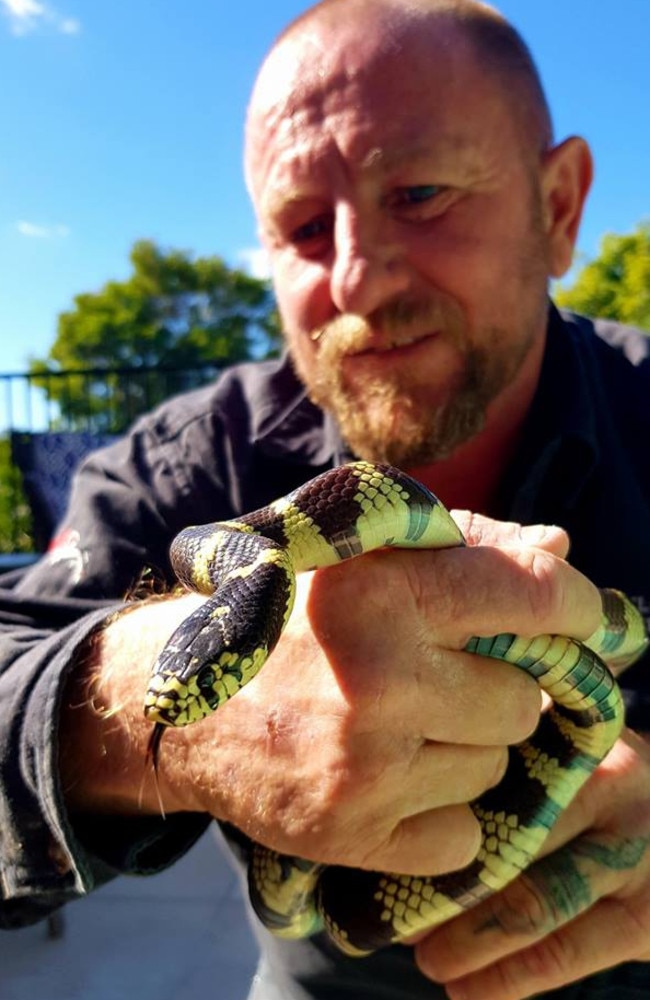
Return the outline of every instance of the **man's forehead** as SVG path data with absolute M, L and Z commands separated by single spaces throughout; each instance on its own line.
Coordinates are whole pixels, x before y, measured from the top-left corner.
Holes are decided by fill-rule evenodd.
M 317 171 L 320 163 L 339 155 L 350 170 L 387 173 L 405 163 L 434 158 L 438 163 L 453 162 L 457 168 L 485 144 L 497 104 L 503 113 L 501 95 L 484 80 L 479 96 L 464 72 L 449 72 L 455 59 L 430 69 L 426 77 L 397 58 L 392 65 L 380 65 L 364 73 L 353 73 L 340 65 L 330 73 L 298 78 L 279 65 L 277 99 L 273 101 L 271 88 L 265 91 L 265 99 L 250 118 L 247 140 L 247 163 L 249 171 L 274 174 L 273 184 L 293 172 Z
M 262 69 L 252 96 L 247 124 L 247 143 L 255 144 L 281 132 L 285 135 L 292 129 L 295 134 L 304 127 L 338 119 L 361 121 L 365 113 L 374 124 L 381 115 L 399 119 L 405 131 L 413 118 L 415 129 L 421 127 L 421 108 L 433 102 L 438 118 L 443 117 L 447 105 L 453 115 L 455 106 L 465 104 L 471 90 L 473 99 L 484 100 L 492 88 L 479 71 L 465 44 L 420 45 L 416 40 L 414 48 L 372 41 L 369 34 L 368 39 L 360 39 L 358 45 L 345 45 L 345 38 L 338 37 L 332 46 L 324 45 L 325 39 L 309 34 L 286 41 L 272 53 Z
M 350 17 L 334 22 L 324 18 L 308 22 L 304 27 L 282 39 L 270 52 L 262 67 L 253 91 L 250 107 L 251 114 L 266 113 L 275 107 L 290 111 L 308 95 L 313 99 L 318 94 L 334 95 L 374 77 L 401 77 L 409 64 L 419 63 L 423 74 L 435 76 L 436 65 L 451 65 L 456 74 L 476 63 L 476 53 L 456 25 L 444 18 L 420 22 L 408 16 L 405 8 L 386 10 L 378 4 L 377 12 L 363 19 Z

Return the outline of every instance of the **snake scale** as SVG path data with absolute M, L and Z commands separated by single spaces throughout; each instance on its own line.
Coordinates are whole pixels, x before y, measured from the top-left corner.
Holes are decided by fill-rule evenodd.
M 532 738 L 510 749 L 509 768 L 500 784 L 471 805 L 482 829 L 482 846 L 473 864 L 461 871 L 437 877 L 420 877 L 325 866 L 280 854 L 247 840 L 250 899 L 260 919 L 273 933 L 290 938 L 304 937 L 324 929 L 343 952 L 360 956 L 438 925 L 504 887 L 534 860 L 558 817 L 617 739 L 624 721 L 621 693 L 606 664 L 620 669 L 636 659 L 648 643 L 642 618 L 628 599 L 618 591 L 604 590 L 602 627 L 584 644 L 563 636 L 544 635 L 526 638 L 508 634 L 471 638 L 465 649 L 511 663 L 532 676 L 553 701 Z M 145 717 L 154 724 L 149 750 L 155 764 L 165 727 L 195 723 L 225 703 L 256 675 L 281 635 L 294 603 L 295 573 L 333 564 L 383 546 L 437 548 L 464 545 L 462 535 L 443 505 L 424 486 L 390 466 L 356 462 L 326 472 L 270 505 L 235 520 L 187 528 L 172 541 L 171 560 L 179 581 L 208 599 L 177 628 L 156 662 L 145 699 Z

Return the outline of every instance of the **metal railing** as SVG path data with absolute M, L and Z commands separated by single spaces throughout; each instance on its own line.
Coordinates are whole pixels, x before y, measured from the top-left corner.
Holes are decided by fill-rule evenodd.
M 0 430 L 84 430 L 106 433 L 122 433 L 140 413 L 146 412 L 159 402 L 171 396 L 213 381 L 223 368 L 217 364 L 206 365 L 185 368 L 153 366 L 77 369 L 36 374 L 30 373 L 0 373 Z

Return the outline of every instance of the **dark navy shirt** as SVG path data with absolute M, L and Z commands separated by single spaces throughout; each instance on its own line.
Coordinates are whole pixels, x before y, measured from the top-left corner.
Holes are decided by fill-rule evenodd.
M 311 404 L 287 359 L 231 367 L 214 385 L 167 402 L 138 423 L 123 440 L 90 456 L 76 476 L 67 513 L 46 556 L 29 570 L 0 579 L 0 926 L 15 926 L 37 920 L 56 907 L 85 894 L 118 872 L 154 872 L 175 860 L 204 830 L 210 819 L 192 814 L 140 819 L 73 817 L 65 809 L 57 772 L 57 728 L 63 685 L 90 633 L 113 611 L 147 566 L 171 583 L 167 552 L 171 539 L 184 525 L 231 518 L 265 504 L 322 471 L 350 458 L 333 420 Z M 493 515 L 524 523 L 545 522 L 565 526 L 571 537 L 570 560 L 597 584 L 623 589 L 650 619 L 650 340 L 637 330 L 558 314 L 551 306 L 546 351 L 540 382 L 518 451 L 505 476 Z M 444 994 L 416 971 L 409 948 L 398 947 L 361 961 L 343 958 L 320 937 L 301 943 L 276 942 L 258 928 L 264 954 L 260 999 L 305 1000 L 432 1000 Z M 631 964 L 558 993 L 563 997 L 631 997 L 645 973 L 638 997 L 650 991 L 650 966 Z M 623 675 L 629 725 L 650 731 L 649 656 Z

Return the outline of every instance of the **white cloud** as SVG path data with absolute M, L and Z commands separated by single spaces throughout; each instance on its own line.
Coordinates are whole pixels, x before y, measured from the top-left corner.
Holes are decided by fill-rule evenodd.
M 2 0 L 4 5 L 12 15 L 19 18 L 24 17 L 39 16 L 44 13 L 44 6 L 34 0 Z
M 271 271 L 270 262 L 266 250 L 260 247 L 254 247 L 252 248 L 243 248 L 237 252 L 237 259 L 245 270 L 254 277 L 261 279 L 268 279 L 271 275 Z
M 16 223 L 16 228 L 20 235 L 30 238 L 43 239 L 64 238 L 68 236 L 70 231 L 67 226 L 59 224 L 51 226 L 47 226 L 22 220 Z
M 63 18 L 59 24 L 59 30 L 65 34 L 78 34 L 81 30 L 81 25 L 80 21 L 74 18 Z
M 76 18 L 65 17 L 48 4 L 42 3 L 37 0 L 0 0 L 0 8 L 9 19 L 10 29 L 14 35 L 24 35 L 34 30 L 40 25 L 46 25 L 63 34 L 76 34 L 80 32 L 82 26 Z

